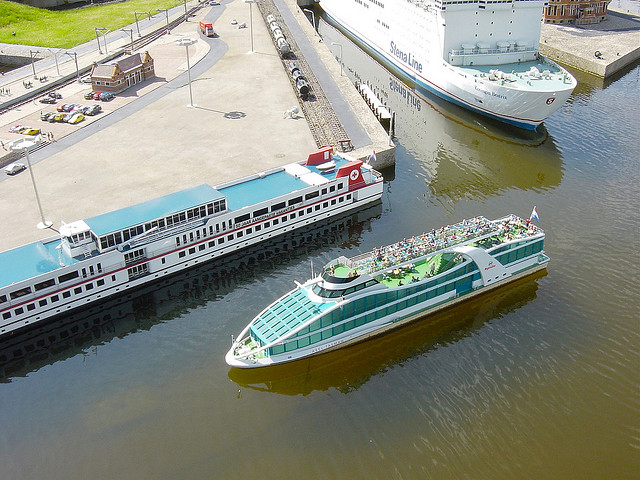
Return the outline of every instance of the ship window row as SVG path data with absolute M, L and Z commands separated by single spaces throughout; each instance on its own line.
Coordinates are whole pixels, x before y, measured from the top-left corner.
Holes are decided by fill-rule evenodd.
M 227 241 L 231 242 L 235 239 L 244 237 L 246 235 L 260 232 L 269 228 L 278 226 L 280 223 L 284 223 L 320 210 L 320 204 L 314 207 L 310 207 L 264 222 L 230 234 L 225 237 L 221 236 L 208 242 L 206 247 L 204 243 L 199 245 L 197 251 L 202 251 L 206 248 L 214 248 L 216 244 L 221 245 Z M 207 229 L 203 228 L 175 238 L 176 246 L 184 245 L 198 241 L 207 236 Z M 334 205 L 345 201 L 351 199 L 351 193 L 339 198 L 338 200 L 334 199 L 330 202 L 324 202 L 323 207 L 328 208 L 329 204 Z M 178 253 L 179 258 L 183 258 L 188 254 L 196 254 L 196 246 L 187 250 L 183 250 Z M 139 249 L 140 254 L 134 259 L 138 260 L 146 258 L 142 249 Z M 209 236 L 214 235 L 214 226 L 209 226 Z M 127 264 L 134 263 L 134 261 L 128 262 L 125 254 L 125 260 Z M 216 226 L 216 232 L 219 231 L 219 223 Z M 223 230 L 226 222 L 222 222 Z
M 18 307 L 11 311 L 3 312 L 2 317 L 3 320 L 7 320 L 15 316 L 23 315 L 24 313 L 33 311 L 38 307 L 42 308 L 50 304 L 55 304 L 62 299 L 67 299 L 74 295 L 78 295 L 83 293 L 105 285 L 105 279 L 101 278 L 96 281 L 95 284 L 92 282 L 88 283 L 83 286 L 79 286 L 60 293 L 57 293 L 46 298 L 43 298 L 23 306 Z M 114 275 L 111 280 L 115 280 Z
M 286 222 L 305 215 L 306 214 L 311 214 L 315 211 L 319 211 L 323 208 L 328 208 L 330 204 L 335 205 L 352 199 L 352 194 L 342 195 L 337 200 L 332 198 L 331 202 L 323 202 L 322 207 L 318 205 L 304 209 L 264 222 L 228 235 L 226 240 L 232 241 L 236 238 L 266 229 L 277 226 L 282 222 Z M 209 226 L 208 235 L 206 228 L 196 230 L 188 234 L 184 234 L 175 238 L 176 246 L 186 245 L 190 243 L 197 242 L 208 236 L 212 236 L 222 231 L 226 230 L 226 222 L 222 222 L 222 230 L 220 230 L 220 224 Z M 224 236 L 218 239 L 218 244 L 224 243 Z M 211 241 L 208 246 L 212 247 L 215 241 Z M 181 252 L 180 258 L 185 256 L 184 252 Z M 231 228 L 231 222 L 229 222 L 229 228 Z
M 507 265 L 511 263 L 524 258 L 540 252 L 543 248 L 543 240 L 537 242 L 528 244 L 516 249 L 509 250 L 508 252 L 496 256 L 497 260 L 503 265 Z
M 61 284 L 80 277 L 80 272 L 76 271 L 73 271 L 60 276 L 56 278 L 47 279 L 37 283 L 32 286 L 27 286 L 11 292 L 7 295 L 0 295 L 0 304 L 6 302 L 10 299 L 15 300 L 38 291 L 44 290 L 51 287 Z M 100 262 L 95 265 L 91 265 L 82 269 L 82 277 L 87 279 L 87 276 L 102 273 L 102 267 Z
M 326 289 L 319 284 L 314 285 L 312 291 L 317 295 L 324 298 L 336 298 L 356 292 L 379 283 L 377 280 L 369 280 L 369 281 L 344 289 L 336 290 L 332 290 Z
M 226 199 L 221 199 L 210 203 L 196 207 L 149 222 L 138 225 L 99 237 L 100 249 L 104 249 L 115 246 L 134 237 L 142 234 L 156 228 L 160 229 L 167 228 L 183 223 L 212 215 L 226 209 Z
M 465 287 L 474 281 L 480 279 L 480 274 L 478 270 L 459 278 L 455 281 L 450 281 L 446 284 L 442 278 L 440 283 L 433 285 L 431 289 L 425 292 L 423 288 L 417 286 L 398 291 L 383 292 L 360 298 L 348 303 L 341 308 L 334 310 L 299 332 L 297 336 L 302 336 L 319 329 L 324 328 L 347 319 L 363 311 L 372 311 L 381 306 L 381 311 L 391 313 L 430 299 L 456 289 Z M 378 314 L 374 319 L 379 318 L 385 314 Z
M 466 262 L 465 265 L 454 269 L 445 275 L 434 277 L 434 279 L 424 283 L 421 283 L 404 290 L 387 292 L 388 295 L 397 295 L 399 292 L 403 292 L 402 295 L 411 295 L 419 291 L 431 288 L 440 284 L 451 281 L 461 275 L 465 275 L 477 270 L 473 262 Z M 369 282 L 365 284 L 361 284 L 356 287 L 351 287 L 347 289 L 335 290 L 329 290 L 324 288 L 317 284 L 312 288 L 313 293 L 325 298 L 337 298 L 354 292 L 360 290 L 364 286 L 369 286 L 379 282 L 373 280 L 373 283 Z M 357 288 L 356 291 L 352 289 Z
M 251 219 L 259 219 L 270 212 L 275 213 L 288 207 L 292 207 L 303 202 L 303 196 L 301 195 L 274 204 L 269 207 L 263 207 L 252 212 L 241 215 L 234 218 L 234 222 L 236 225 L 240 223 L 245 222 Z M 333 185 L 320 191 L 316 191 L 310 192 L 304 195 L 304 201 L 309 201 L 322 195 L 339 191 L 345 188 L 346 182 L 339 182 L 337 186 Z
M 327 314 L 321 319 L 299 333 L 297 338 L 280 345 L 275 345 L 269 349 L 269 353 L 273 355 L 285 353 L 317 343 L 366 324 L 416 305 L 458 288 L 466 288 L 469 283 L 469 278 L 462 278 L 454 282 L 441 286 L 436 289 L 393 303 L 387 306 L 352 319 L 354 312 L 361 312 L 365 299 L 360 299 L 347 305 L 342 309 L 337 309 Z M 335 326 L 329 328 L 330 324 Z M 320 327 L 325 329 L 319 331 Z

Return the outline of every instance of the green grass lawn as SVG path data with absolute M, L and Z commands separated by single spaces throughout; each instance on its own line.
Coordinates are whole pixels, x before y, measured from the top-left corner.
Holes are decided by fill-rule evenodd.
M 95 28 L 107 28 L 113 31 L 135 22 L 135 12 L 149 12 L 153 15 L 165 15 L 164 12 L 157 13 L 157 9 L 167 9 L 182 3 L 176 0 L 128 0 L 120 2 L 59 11 L 55 11 L 33 7 L 4 0 L 0 0 L 0 42 L 5 43 L 30 45 L 54 48 L 70 48 L 95 38 Z M 139 22 L 143 22 L 148 20 L 139 17 Z

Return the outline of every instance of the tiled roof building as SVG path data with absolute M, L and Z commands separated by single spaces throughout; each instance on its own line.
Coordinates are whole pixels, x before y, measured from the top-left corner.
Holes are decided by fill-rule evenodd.
M 147 51 L 143 53 L 137 53 L 124 58 L 112 64 L 100 64 L 94 63 L 91 73 L 91 78 L 93 91 L 110 92 L 115 93 L 120 92 L 135 84 L 155 76 L 154 65 L 154 61 Z

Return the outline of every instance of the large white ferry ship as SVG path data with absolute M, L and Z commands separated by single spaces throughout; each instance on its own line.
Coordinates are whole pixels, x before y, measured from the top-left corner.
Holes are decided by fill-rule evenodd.
M 325 266 L 321 275 L 302 284 L 270 305 L 251 321 L 233 342 L 225 358 L 229 366 L 244 368 L 262 367 L 288 362 L 351 345 L 382 333 L 545 268 L 549 259 L 544 253 L 544 231 L 514 214 L 493 221 L 478 217 L 416 236 L 353 258 L 340 257 Z
M 419 89 L 426 90 L 468 109 L 521 128 L 532 130 L 563 105 L 577 84 L 575 78 L 562 67 L 540 55 L 539 46 L 542 11 L 546 1 L 540 0 L 319 0 L 321 8 L 353 39 L 389 69 L 405 77 Z
M 307 225 L 380 200 L 383 189 L 383 177 L 369 165 L 346 155 L 333 154 L 331 147 L 323 147 L 309 155 L 306 161 L 287 165 L 213 187 L 205 184 L 112 212 L 62 225 L 60 235 L 0 253 L 0 336 L 26 328 L 44 320 L 139 286 L 157 279 Z

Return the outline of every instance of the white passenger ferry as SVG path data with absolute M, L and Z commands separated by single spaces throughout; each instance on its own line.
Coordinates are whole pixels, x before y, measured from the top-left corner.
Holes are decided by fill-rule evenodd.
M 345 155 L 333 154 L 331 147 L 323 147 L 309 155 L 306 161 L 287 165 L 217 186 L 202 185 L 88 219 L 61 225 L 60 235 L 0 253 L 0 335 L 4 335 L 154 280 L 309 224 L 380 200 L 383 189 L 383 177 L 369 165 Z M 327 171 L 318 167 L 333 161 L 336 169 Z
M 407 78 L 420 89 L 428 91 L 465 108 L 521 128 L 532 130 L 563 105 L 577 84 L 575 78 L 563 68 L 539 54 L 541 19 L 546 0 L 320 0 L 320 6 L 347 34 L 389 69 Z
M 288 362 L 351 345 L 545 268 L 549 259 L 544 253 L 544 231 L 513 214 L 493 221 L 478 217 L 393 244 L 350 259 L 340 257 L 325 266 L 321 275 L 294 289 L 264 309 L 232 342 L 232 347 L 226 355 L 226 361 L 230 366 L 242 368 L 262 367 Z

